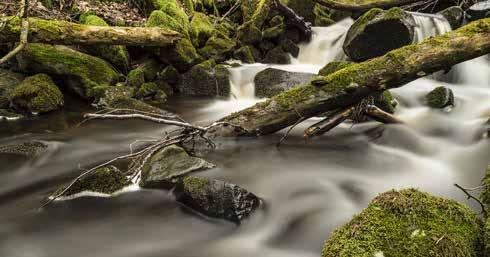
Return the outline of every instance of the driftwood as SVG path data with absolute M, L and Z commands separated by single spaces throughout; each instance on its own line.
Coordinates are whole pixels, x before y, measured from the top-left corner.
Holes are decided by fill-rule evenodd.
M 221 120 L 244 128 L 246 130 L 236 130 L 220 127 L 214 128 L 211 132 L 218 136 L 236 136 L 240 135 L 253 136 L 272 133 L 292 125 L 301 119 L 316 116 L 325 112 L 348 108 L 357 104 L 367 97 L 378 94 L 387 89 L 399 87 L 414 80 L 440 70 L 447 70 L 455 64 L 490 53 L 490 18 L 473 22 L 454 31 L 438 36 L 427 39 L 418 44 L 410 45 L 391 51 L 383 56 L 371 59 L 361 63 L 354 64 L 326 76 L 319 76 L 306 85 L 293 88 L 272 98 L 226 117 Z
M 155 27 L 148 28 L 144 27 L 114 27 L 92 26 L 73 23 L 65 21 L 50 20 L 46 20 L 35 18 L 28 18 L 29 26 L 28 41 L 32 43 L 43 43 L 69 45 L 95 45 L 99 44 L 118 45 L 151 46 L 165 46 L 172 45 L 181 38 L 180 33 L 166 29 Z M 22 19 L 17 17 L 5 17 L 0 19 L 0 24 L 4 24 L 3 28 L 0 33 L 0 43 L 11 43 L 18 42 L 22 29 Z
M 388 9 L 394 7 L 403 6 L 413 4 L 419 2 L 431 2 L 433 1 L 413 0 L 368 0 L 358 1 L 354 2 L 349 0 L 316 0 L 317 3 L 326 7 L 338 10 L 348 11 L 361 12 L 374 8 Z

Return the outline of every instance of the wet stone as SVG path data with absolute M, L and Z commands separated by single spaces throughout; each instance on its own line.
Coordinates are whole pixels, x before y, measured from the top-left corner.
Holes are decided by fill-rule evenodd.
M 426 101 L 428 106 L 434 108 L 443 108 L 449 106 L 453 106 L 454 104 L 454 95 L 451 89 L 441 86 L 436 88 L 430 92 L 426 95 Z

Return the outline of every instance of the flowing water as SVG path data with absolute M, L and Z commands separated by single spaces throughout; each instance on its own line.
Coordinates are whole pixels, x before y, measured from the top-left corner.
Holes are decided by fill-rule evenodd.
M 200 174 L 238 184 L 262 197 L 268 205 L 240 226 L 203 217 L 177 204 L 167 191 L 131 189 L 112 198 L 86 196 L 67 201 L 59 201 L 41 211 L 37 210 L 42 199 L 50 192 L 80 173 L 82 169 L 129 151 L 129 144 L 135 140 L 162 136 L 164 127 L 140 121 L 99 121 L 76 126 L 80 119 L 79 113 L 90 109 L 74 103 L 64 111 L 15 123 L 2 123 L 0 127 L 1 144 L 36 139 L 49 143 L 48 153 L 33 161 L 1 157 L 0 162 L 0 256 L 12 257 L 123 256 L 265 256 L 319 256 L 323 242 L 332 230 L 347 221 L 356 213 L 363 209 L 376 194 L 394 188 L 415 187 L 428 192 L 462 201 L 476 208 L 452 183 L 457 183 L 469 187 L 478 185 L 490 160 L 490 141 L 482 138 L 482 123 L 490 112 L 490 65 L 487 56 L 460 65 L 442 82 L 429 79 L 420 79 L 393 91 L 399 102 L 396 115 L 407 124 L 401 125 L 383 125 L 373 122 L 354 125 L 343 124 L 322 137 L 306 142 L 300 136 L 311 120 L 294 129 L 279 151 L 275 145 L 285 131 L 255 139 L 232 139 L 220 141 L 217 149 L 205 155 L 219 167 Z M 220 101 L 213 99 L 174 99 L 164 107 L 193 122 L 203 124 L 258 101 L 253 94 L 253 78 L 257 72 L 272 65 L 254 64 L 232 69 L 232 100 Z M 315 73 L 327 62 L 344 58 L 341 48 L 343 36 L 353 20 L 346 20 L 327 28 L 315 28 L 312 42 L 301 46 L 300 56 L 290 65 L 272 66 L 288 70 Z M 424 106 L 421 99 L 429 91 L 442 84 L 454 90 L 456 105 L 450 112 L 430 109 Z M 417 35 L 430 36 L 448 30 L 446 21 L 425 16 L 417 29 Z

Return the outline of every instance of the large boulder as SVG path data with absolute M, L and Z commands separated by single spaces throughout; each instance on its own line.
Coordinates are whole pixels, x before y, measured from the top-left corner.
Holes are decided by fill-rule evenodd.
M 194 66 L 187 72 L 182 75 L 182 80 L 181 84 L 177 86 L 177 90 L 181 95 L 192 96 L 216 96 L 229 97 L 230 91 L 229 72 L 226 67 L 222 65 L 218 65 L 211 59 Z
M 9 70 L 0 68 L 0 109 L 9 108 L 10 104 L 9 96 L 13 89 L 24 80 L 25 76 L 24 74 L 13 72 Z
M 16 56 L 20 66 L 24 71 L 39 73 L 46 73 L 50 75 L 57 75 L 63 77 L 66 83 L 72 90 L 83 98 L 88 99 L 92 99 L 102 90 L 110 86 L 120 78 L 120 74 L 114 70 L 112 66 L 102 59 L 85 54 L 64 46 L 30 43 Z
M 455 201 L 430 195 L 413 189 L 408 189 L 397 191 L 389 191 L 379 195 L 370 203 L 368 207 L 346 224 L 334 231 L 324 245 L 322 252 L 322 257 L 362 257 L 387 256 L 481 256 L 482 245 L 481 224 L 476 214 L 469 208 Z
M 128 71 L 130 64 L 129 54 L 125 46 L 119 45 L 94 45 L 92 46 L 85 46 L 84 49 L 86 49 L 88 53 L 101 58 L 107 61 L 116 67 L 120 71 L 124 73 Z M 108 26 L 108 24 L 101 18 L 95 15 L 82 15 L 80 19 L 81 23 L 88 25 L 99 26 Z
M 45 74 L 39 74 L 32 76 L 25 79 L 13 89 L 9 96 L 10 101 L 14 107 L 14 108 L 23 112 L 34 113 L 44 113 L 59 109 L 64 104 L 63 95 L 51 78 Z
M 88 175 L 82 178 L 73 184 L 62 196 L 67 196 L 75 194 L 86 191 L 107 194 L 111 194 L 115 192 L 120 190 L 126 186 L 130 184 L 130 180 L 117 168 L 110 165 L 99 168 L 92 172 Z M 66 188 L 64 186 L 58 190 L 60 192 Z
M 255 89 L 255 95 L 258 97 L 271 97 L 297 86 L 307 83 L 314 75 L 314 74 L 295 72 L 291 72 L 277 69 L 273 68 L 267 68 L 256 75 L 254 79 Z
M 376 8 L 370 10 L 358 19 L 355 22 L 348 30 L 343 46 L 344 51 L 349 58 L 355 61 L 362 61 L 385 54 L 389 51 L 412 43 L 414 36 L 414 21 L 412 15 L 399 8 L 393 8 L 387 11 Z
M 458 28 L 462 25 L 464 21 L 465 13 L 463 9 L 461 7 L 457 6 L 452 6 L 438 13 L 440 14 L 444 17 L 445 17 L 451 26 L 452 29 L 454 30 Z
M 253 213 L 259 206 L 261 201 L 257 196 L 238 186 L 233 184 L 218 180 L 201 177 L 191 176 L 187 176 L 177 182 L 174 192 L 178 201 L 193 209 L 211 217 L 220 218 L 228 220 L 239 224 Z
M 476 3 L 470 7 L 466 10 L 466 17 L 471 21 L 488 17 L 490 17 L 490 0 L 480 2 Z
M 182 148 L 175 145 L 170 145 L 158 151 L 154 154 L 151 157 L 143 167 L 142 170 L 142 174 L 140 184 L 142 187 L 168 189 L 173 186 L 177 178 L 187 175 L 192 172 L 206 170 L 215 167 L 215 165 L 206 161 L 206 160 L 196 157 L 191 156 Z
M 210 18 L 206 14 L 199 12 L 195 12 L 191 21 L 190 25 L 190 29 L 192 41 L 194 46 L 196 47 L 200 47 L 204 45 L 208 39 L 212 36 L 214 29 L 213 25 Z
M 179 32 L 189 39 L 190 23 L 189 18 L 183 9 L 180 5 L 176 0 L 149 0 L 153 3 L 155 11 L 152 12 L 147 22 L 147 26 L 157 26 L 165 28 Z

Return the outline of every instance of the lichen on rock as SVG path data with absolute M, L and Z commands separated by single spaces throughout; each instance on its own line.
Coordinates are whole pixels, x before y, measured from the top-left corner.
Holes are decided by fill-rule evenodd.
M 200 12 L 195 12 L 190 23 L 190 29 L 192 41 L 194 46 L 197 47 L 203 46 L 206 42 L 212 35 L 214 31 L 214 28 L 209 17 L 205 14 Z
M 193 172 L 209 169 L 215 167 L 215 165 L 203 159 L 189 155 L 183 148 L 176 145 L 170 145 L 156 152 L 152 156 L 143 167 L 142 172 L 142 176 L 140 184 L 143 187 L 167 189 L 172 187 L 175 182 L 175 179 L 189 174 Z
M 10 92 L 9 99 L 15 109 L 25 112 L 32 113 L 44 113 L 59 109 L 64 103 L 63 95 L 51 78 L 45 74 L 39 74 L 32 76 L 25 79 Z
M 119 169 L 114 166 L 105 166 L 100 168 L 99 168 L 74 183 L 62 196 L 68 196 L 82 192 L 86 191 L 107 194 L 111 194 L 115 192 L 120 190 L 131 183 L 129 180 Z M 66 189 L 63 187 L 58 190 L 60 191 Z
M 439 86 L 428 93 L 425 98 L 427 105 L 432 108 L 443 108 L 445 107 L 454 105 L 454 95 L 451 89 L 443 86 Z
M 322 257 L 372 257 L 381 252 L 384 256 L 457 256 L 474 257 L 481 256 L 482 245 L 481 224 L 476 214 L 469 208 L 455 201 L 435 196 L 413 189 L 398 190 L 389 191 L 379 195 L 370 203 L 368 207 L 346 224 L 334 231 L 324 245 L 322 252 Z

